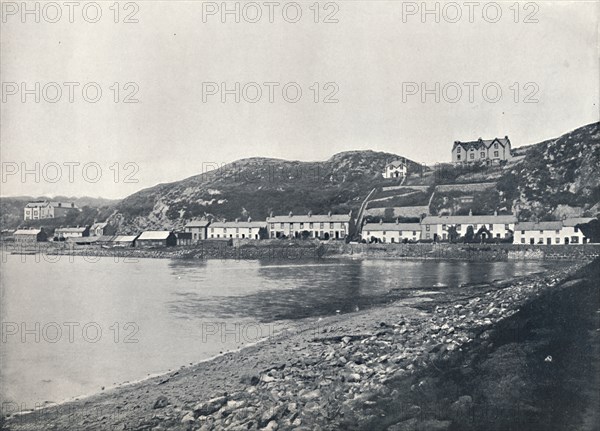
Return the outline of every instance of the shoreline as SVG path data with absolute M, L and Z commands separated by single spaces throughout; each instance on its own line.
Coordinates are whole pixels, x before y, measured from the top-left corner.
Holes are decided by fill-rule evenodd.
M 600 244 L 560 245 L 494 244 L 459 244 L 437 243 L 409 244 L 347 244 L 339 242 L 330 242 L 265 240 L 260 242 L 241 242 L 233 245 L 219 244 L 201 244 L 194 246 L 181 246 L 157 248 L 114 248 L 106 249 L 95 246 L 67 246 L 67 244 L 39 243 L 34 245 L 7 243 L 2 244 L 3 254 L 20 255 L 22 259 L 40 259 L 39 255 L 48 256 L 48 260 L 81 256 L 85 258 L 110 257 L 118 259 L 156 258 L 206 261 L 211 260 L 243 260 L 252 261 L 261 260 L 284 261 L 304 260 L 353 259 L 409 260 L 470 261 L 567 260 L 595 259 L 600 256 Z
M 282 333 L 173 371 L 120 385 L 99 393 L 9 418 L 2 425 L 9 430 L 64 429 L 83 427 L 87 429 L 259 429 L 276 425 L 281 429 L 317 429 L 319 412 L 339 403 L 332 401 L 329 407 L 319 405 L 317 394 L 353 395 L 345 401 L 351 402 L 364 391 L 355 389 L 364 383 L 371 392 L 378 393 L 390 379 L 412 376 L 427 365 L 422 361 L 435 349 L 434 355 L 450 355 L 467 347 L 477 339 L 477 333 L 488 329 L 515 314 L 522 305 L 565 280 L 586 264 L 579 263 L 567 270 L 558 270 L 475 286 L 463 286 L 460 291 L 444 292 L 430 292 L 354 313 L 331 316 L 295 327 L 293 333 Z M 295 412 L 283 412 L 278 406 L 285 402 L 298 404 Z M 489 315 L 479 316 L 483 312 L 482 303 L 499 305 Z M 446 324 L 436 320 L 438 311 L 446 310 Z M 279 402 L 268 401 L 274 392 L 284 394 L 277 395 Z M 460 315 L 469 321 L 465 324 L 460 322 Z M 398 353 L 397 346 L 405 350 Z

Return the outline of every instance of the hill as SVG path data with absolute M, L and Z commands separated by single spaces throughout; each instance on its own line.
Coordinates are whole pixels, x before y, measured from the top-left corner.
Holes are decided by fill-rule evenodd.
M 172 183 L 160 185 L 143 190 L 128 197 L 115 206 L 118 213 L 112 218 L 123 231 L 150 228 L 179 228 L 187 221 L 195 217 L 208 216 L 228 220 L 251 217 L 256 220 L 264 220 L 271 212 L 279 214 L 312 212 L 316 214 L 329 212 L 347 213 L 352 210 L 356 213 L 362 202 L 372 189 L 386 183 L 398 185 L 398 180 L 384 180 L 382 174 L 385 164 L 400 157 L 394 154 L 370 151 L 350 151 L 337 154 L 325 161 L 307 162 L 262 158 L 243 159 L 224 166 L 219 169 Z M 421 165 L 407 159 L 408 170 L 414 174 L 422 169 Z

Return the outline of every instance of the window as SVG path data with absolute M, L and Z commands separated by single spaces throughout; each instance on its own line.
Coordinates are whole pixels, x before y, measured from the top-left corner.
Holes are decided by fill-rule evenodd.
M 366 234 L 368 237 L 370 235 L 370 231 L 367 231 Z
M 303 229 L 304 227 L 304 223 L 301 222 L 300 225 L 300 229 Z
M 575 233 L 579 232 L 579 231 L 578 227 L 574 227 L 574 231 Z
M 383 231 L 382 235 L 383 233 L 384 237 L 386 235 L 386 231 Z
M 394 243 L 395 241 L 395 239 L 393 238 L 391 238 L 391 242 Z
M 525 231 L 523 230 L 521 230 L 521 234 L 524 235 L 525 233 Z
M 544 230 L 540 230 L 539 233 L 542 234 L 544 233 Z
M 333 229 L 334 228 L 334 224 L 332 221 L 330 224 L 330 229 Z
M 283 229 L 284 227 L 284 223 L 280 223 L 280 228 Z
M 274 230 L 274 223 L 271 223 L 271 229 Z
M 459 147 L 461 146 L 457 147 L 457 153 L 460 153 L 461 151 L 461 147 Z
M 313 229 L 313 225 L 314 225 L 311 221 L 309 224 L 309 228 L 312 229 Z
M 294 228 L 294 223 L 290 223 L 290 227 L 289 225 L 290 230 Z
M 505 224 L 505 230 L 509 230 L 510 228 L 509 224 Z
M 521 243 L 524 244 L 525 242 L 525 238 L 521 238 Z
M 485 158 L 485 152 L 481 152 L 480 155 L 481 158 Z
M 426 233 L 426 239 L 430 239 L 430 234 L 428 233 Z
M 399 236 L 402 236 L 403 232 L 401 231 L 399 231 Z
M 214 228 L 211 228 L 211 232 L 214 232 Z
M 320 229 L 323 229 L 324 227 L 324 223 L 321 222 L 320 225 Z
M 457 156 L 457 160 L 460 160 L 461 159 L 461 155 L 459 153 Z
M 227 228 L 223 228 L 223 233 L 226 233 L 227 232 Z
M 239 233 L 239 228 L 236 228 L 236 233 Z
M 494 143 L 494 148 L 497 149 L 498 149 L 498 143 Z
M 456 227 L 457 232 L 459 230 L 461 230 L 461 224 L 457 224 Z
M 555 243 L 558 244 L 560 244 L 560 238 L 558 237 L 555 238 Z
M 477 230 L 478 225 L 476 224 L 474 224 L 473 227 L 474 230 Z
M 413 231 L 413 236 L 416 235 L 416 231 Z
M 470 155 L 470 159 L 474 159 L 474 153 L 471 153 Z
M 498 151 L 494 151 L 494 157 L 499 157 L 499 152 Z
M 447 225 L 446 224 L 442 224 L 442 230 L 447 230 Z
M 426 231 L 430 231 L 430 225 L 426 225 Z

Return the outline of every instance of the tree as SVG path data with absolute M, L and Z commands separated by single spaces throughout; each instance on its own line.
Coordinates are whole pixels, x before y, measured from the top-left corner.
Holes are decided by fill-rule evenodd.
M 470 243 L 473 242 L 474 236 L 474 231 L 473 226 L 469 225 L 467 228 L 465 236 L 465 241 L 466 243 Z
M 448 227 L 448 238 L 450 243 L 455 243 L 456 241 L 459 237 L 460 236 L 457 231 L 456 226 L 453 225 Z
M 301 233 L 301 239 L 303 240 L 307 240 L 309 238 L 310 234 L 310 232 L 306 230 L 303 230 Z
M 600 242 L 600 219 L 594 219 L 589 222 L 582 224 L 577 224 L 575 227 L 581 231 L 589 240 L 591 242 L 596 243 Z

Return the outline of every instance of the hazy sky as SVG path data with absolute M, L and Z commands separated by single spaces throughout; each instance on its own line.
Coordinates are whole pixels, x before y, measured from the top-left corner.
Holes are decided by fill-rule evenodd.
M 2 196 L 54 194 L 123 197 L 142 188 L 195 175 L 212 166 L 254 156 L 321 161 L 342 150 L 370 149 L 396 153 L 426 164 L 449 160 L 452 141 L 508 135 L 515 146 L 536 143 L 598 120 L 599 81 L 598 42 L 599 2 L 478 2 L 471 11 L 466 3 L 428 3 L 430 9 L 439 8 L 439 23 L 433 13 L 422 16 L 421 2 L 379 1 L 320 2 L 317 18 L 313 0 L 274 5 L 271 24 L 268 4 L 227 2 L 229 9 L 240 8 L 240 23 L 233 14 L 221 16 L 221 2 L 185 1 L 121 3 L 118 18 L 108 2 L 99 2 L 102 15 L 95 24 L 95 6 L 83 1 L 74 9 L 71 24 L 68 6 L 59 1 L 50 7 L 39 4 L 41 17 L 21 14 L 21 2 L 4 2 L 1 35 L 1 73 L 2 83 L 1 126 Z M 203 96 L 215 82 L 233 90 L 240 82 L 239 103 L 232 92 L 222 104 L 220 94 Z M 133 91 L 140 103 L 124 103 L 123 99 Z M 23 103 L 21 82 L 32 91 Z M 97 87 L 103 91 L 99 101 L 92 103 Z M 263 95 L 258 99 L 255 87 L 247 83 L 258 83 Z M 421 82 L 430 92 L 422 102 Z M 69 102 L 69 88 L 74 88 L 74 102 Z M 274 103 L 269 103 L 269 87 L 274 91 Z M 298 86 L 303 94 L 292 104 Z M 122 23 L 128 15 L 138 23 Z M 338 103 L 323 103 L 324 98 L 337 99 Z M 41 84 L 36 104 L 35 84 Z M 83 99 L 82 88 L 87 84 L 87 99 Z M 314 82 L 320 87 L 317 104 Z M 127 174 L 138 183 L 124 182 Z M 23 167 L 33 172 L 21 177 Z M 281 90 L 288 82 L 286 98 Z M 299 9 L 303 14 L 294 24 Z

